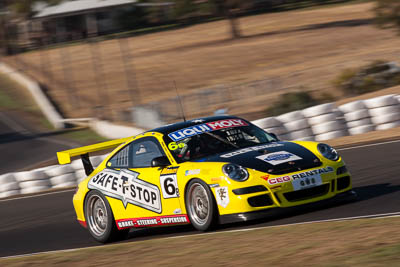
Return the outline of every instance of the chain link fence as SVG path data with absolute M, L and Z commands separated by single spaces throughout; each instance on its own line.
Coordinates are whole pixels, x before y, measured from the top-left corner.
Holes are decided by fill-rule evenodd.
M 170 82 L 168 93 L 161 96 L 153 93 L 146 94 L 147 89 L 139 86 L 136 77 L 143 74 L 137 71 L 135 67 L 135 59 L 131 43 L 134 42 L 134 38 L 116 38 L 108 41 L 98 37 L 82 39 L 59 43 L 54 43 L 48 38 L 37 39 L 34 44 L 27 45 L 17 44 L 14 40 L 7 56 L 3 57 L 4 61 L 38 81 L 41 85 L 44 91 L 59 109 L 64 116 L 69 118 L 90 117 L 130 123 L 135 122 L 140 124 L 140 116 L 135 116 L 134 112 L 141 112 L 152 111 L 161 123 L 169 123 L 181 119 L 181 112 L 176 94 L 172 84 L 173 80 L 164 80 L 160 82 Z M 280 78 L 276 77 L 231 86 L 225 85 L 220 85 L 181 92 L 181 98 L 185 115 L 190 118 L 212 115 L 216 110 L 225 109 L 239 113 L 248 107 L 249 103 L 246 99 L 267 95 L 284 86 Z M 54 39 L 65 40 L 65 37 Z

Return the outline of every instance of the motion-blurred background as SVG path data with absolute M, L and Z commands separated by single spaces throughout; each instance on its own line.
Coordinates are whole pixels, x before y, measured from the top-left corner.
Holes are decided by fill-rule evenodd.
M 88 0 L 0 0 L 0 257 L 91 246 L 96 245 L 95 250 L 75 250 L 56 255 L 51 254 L 0 260 L 0 266 L 38 265 L 79 266 L 112 264 L 117 265 L 165 265 L 177 263 L 230 266 L 266 262 L 271 265 L 318 266 L 330 264 L 349 266 L 399 266 L 400 244 L 399 222 L 397 218 L 376 219 L 385 216 L 398 216 L 400 204 L 400 142 L 400 0 Z M 145 229 L 135 232 L 131 242 L 157 238 L 155 243 L 136 242 L 127 244 L 127 248 L 106 246 L 102 250 L 76 222 L 71 200 L 77 184 L 87 177 L 79 158 L 68 165 L 57 165 L 56 152 L 108 140 L 135 135 L 153 127 L 182 120 L 177 90 L 180 96 L 187 119 L 223 113 L 241 116 L 284 140 L 316 140 L 338 148 L 352 174 L 352 185 L 359 196 L 358 201 L 347 204 L 296 208 L 281 217 L 273 215 L 261 221 L 238 225 L 239 230 L 233 234 L 203 235 L 194 237 L 191 230 L 171 229 Z M 92 165 L 97 166 L 104 159 L 106 151 L 90 154 Z M 285 228 L 248 229 L 286 224 Z M 346 218 L 345 222 L 319 223 L 323 220 L 340 220 Z M 269 250 L 255 244 L 274 244 Z M 162 238 L 183 234 L 188 238 Z M 372 220 L 348 220 L 363 217 L 376 218 Z M 42 193 L 32 198 L 25 194 Z M 317 220 L 318 224 L 300 225 Z M 141 255 L 133 259 L 124 255 Z M 237 226 L 226 226 L 226 231 Z
M 400 39 L 396 32 L 399 21 L 400 1 L 290 0 L 74 0 L 1 0 L 0 5 L 0 32 L 1 60 L 36 80 L 65 118 L 98 118 L 145 127 L 181 120 L 174 83 L 175 80 L 188 118 L 211 115 L 219 110 L 253 119 L 275 115 L 395 85 L 400 83 L 399 69 L 396 63 L 400 55 Z

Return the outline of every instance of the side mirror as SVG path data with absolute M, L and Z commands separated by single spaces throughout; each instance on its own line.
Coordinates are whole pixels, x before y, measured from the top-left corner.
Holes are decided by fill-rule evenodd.
M 268 132 L 269 136 L 270 135 L 275 139 L 279 141 L 279 139 L 275 133 Z
M 166 156 L 162 156 L 154 158 L 151 162 L 151 166 L 154 167 L 165 167 L 171 165 L 170 161 L 169 160 Z

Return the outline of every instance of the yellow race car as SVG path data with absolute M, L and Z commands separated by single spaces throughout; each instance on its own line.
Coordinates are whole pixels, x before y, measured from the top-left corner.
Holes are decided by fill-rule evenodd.
M 343 161 L 336 151 L 327 144 L 307 141 L 280 142 L 273 133 L 268 133 L 247 121 L 233 116 L 215 116 L 167 125 L 136 136 L 64 151 L 56 153 L 60 164 L 71 163 L 71 157 L 81 156 L 88 177 L 80 183 L 78 189 L 73 198 L 73 202 L 78 221 L 89 230 L 90 234 L 99 242 L 108 242 L 124 238 L 131 227 L 148 227 L 191 223 L 196 229 L 204 231 L 210 229 L 218 223 L 227 223 L 252 219 L 262 217 L 273 208 L 282 208 L 296 206 L 331 198 L 341 193 L 353 193 L 351 177 Z M 112 148 L 118 146 L 95 170 L 91 165 L 88 153 Z

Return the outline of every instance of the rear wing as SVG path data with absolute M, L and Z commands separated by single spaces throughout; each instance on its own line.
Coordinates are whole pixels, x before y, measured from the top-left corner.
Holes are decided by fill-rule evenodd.
M 81 156 L 82 162 L 85 169 L 86 176 L 93 172 L 93 167 L 90 161 L 89 157 L 89 153 L 98 151 L 105 150 L 116 147 L 132 139 L 132 136 L 127 138 L 123 138 L 109 141 L 95 144 L 58 152 L 57 151 L 57 156 L 59 164 L 67 164 L 71 163 L 71 157 Z

